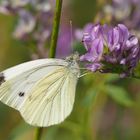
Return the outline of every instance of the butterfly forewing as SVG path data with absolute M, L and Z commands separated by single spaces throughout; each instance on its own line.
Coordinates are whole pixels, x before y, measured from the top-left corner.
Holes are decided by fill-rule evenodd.
M 46 76 L 51 73 L 53 73 L 54 70 L 56 70 L 56 68 L 60 68 L 67 65 L 65 61 L 57 59 L 54 62 L 54 59 L 40 59 L 42 60 L 29 61 L 31 62 L 24 63 L 11 68 L 6 70 L 2 72 L 2 76 L 4 76 L 4 81 L 0 86 L 0 100 L 4 103 L 18 110 L 24 102 L 28 97 L 30 92 L 29 92 L 35 84 L 35 83 L 46 75 Z
M 77 63 L 72 68 L 67 61 L 60 59 L 44 59 L 42 60 L 37 60 L 25 63 L 14 67 L 2 72 L 2 76 L 4 76 L 4 79 L 0 86 L 0 100 L 4 103 L 20 111 L 25 121 L 32 125 L 39 126 L 48 126 L 62 122 L 70 113 L 72 111 L 75 95 L 76 84 L 78 79 L 79 72 Z

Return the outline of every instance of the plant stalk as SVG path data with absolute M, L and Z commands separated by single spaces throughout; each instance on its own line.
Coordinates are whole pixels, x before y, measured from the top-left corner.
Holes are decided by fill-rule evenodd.
M 36 128 L 35 140 L 41 140 L 42 132 L 43 132 L 43 128 L 41 127 L 37 127 L 39 128 Z
M 49 56 L 50 58 L 54 58 L 55 56 L 57 44 L 58 36 L 59 32 L 60 20 L 61 16 L 62 4 L 63 0 L 56 0 L 56 5 L 55 9 L 56 9 L 54 17 L 53 26 L 51 40 L 50 51 Z

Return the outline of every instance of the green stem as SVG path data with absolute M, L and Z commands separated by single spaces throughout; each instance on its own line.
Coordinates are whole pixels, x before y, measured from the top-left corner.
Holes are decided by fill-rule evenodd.
M 63 0 L 56 0 L 55 14 L 54 17 L 52 32 L 51 41 L 50 51 L 49 56 L 50 58 L 54 58 L 55 56 L 55 55 L 57 44 L 59 29 L 61 14 L 62 4 Z M 41 140 L 41 136 L 42 134 L 43 128 L 37 128 L 36 131 L 35 140 Z
M 62 4 L 63 0 L 56 0 L 56 8 L 54 9 L 56 9 L 53 23 L 53 27 L 51 39 L 50 51 L 49 56 L 50 58 L 54 58 L 55 56 L 57 44 L 58 37 L 59 31 L 60 20 L 61 14 Z
M 43 128 L 39 127 L 37 128 L 36 129 L 35 140 L 41 140 L 41 136 L 43 131 Z

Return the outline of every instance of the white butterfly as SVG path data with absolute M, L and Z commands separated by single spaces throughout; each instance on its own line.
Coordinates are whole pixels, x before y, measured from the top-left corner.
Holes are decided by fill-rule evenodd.
M 28 62 L 24 63 L 8 69 L 0 73 L 0 101 L 15 109 L 19 111 L 26 122 L 32 125 L 37 126 L 44 127 L 60 123 L 71 113 L 73 107 L 75 95 L 76 86 L 78 78 L 80 74 L 79 67 L 77 61 L 77 54 L 70 57 L 65 60 L 61 59 L 41 59 Z

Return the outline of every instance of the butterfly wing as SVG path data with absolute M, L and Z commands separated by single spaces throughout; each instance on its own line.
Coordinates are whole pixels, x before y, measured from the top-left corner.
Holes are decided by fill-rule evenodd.
M 24 104 L 21 108 L 20 110 L 21 114 L 25 120 L 27 122 L 32 125 L 37 126 L 42 126 L 40 127 L 48 126 L 62 122 L 71 112 L 73 107 L 75 95 L 76 86 L 79 72 L 73 73 L 69 68 L 65 67 L 62 68 L 62 69 L 54 71 L 52 74 L 48 75 L 40 80 L 32 89 L 29 94 L 30 96 L 31 97 L 27 98 Z
M 30 95 L 31 92 L 30 91 L 35 84 L 41 79 L 45 76 L 49 75 L 55 72 L 60 70 L 67 65 L 67 62 L 65 60 L 57 59 L 39 59 L 41 60 L 36 60 L 24 63 L 11 68 L 6 70 L 1 73 L 0 74 L 0 101 L 18 110 L 19 110 L 26 100 Z

